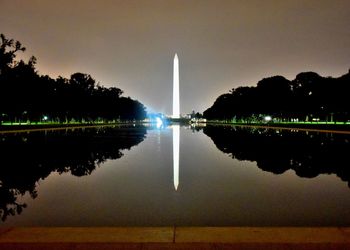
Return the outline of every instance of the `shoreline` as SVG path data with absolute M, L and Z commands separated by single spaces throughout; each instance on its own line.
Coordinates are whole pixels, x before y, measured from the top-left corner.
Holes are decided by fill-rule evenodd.
M 256 128 L 282 130 L 294 130 L 310 132 L 330 133 L 345 134 L 350 134 L 350 124 L 346 124 L 342 123 L 341 124 L 329 123 L 228 123 L 220 121 L 208 121 L 205 123 L 198 123 L 199 126 L 205 125 L 212 126 L 228 126 L 237 127 Z M 101 127 L 128 126 L 146 125 L 152 123 L 148 122 L 137 121 L 133 122 L 127 122 L 105 123 L 82 123 L 60 124 L 52 123 L 54 124 L 26 124 L 4 125 L 0 125 L 0 134 L 13 133 L 23 133 L 41 131 L 50 131 L 70 129 L 93 128 Z M 189 122 L 188 125 L 192 125 Z M 175 121 L 174 123 L 179 123 Z
M 120 126 L 120 127 L 124 126 L 143 125 L 148 123 L 140 122 L 121 122 L 117 123 L 95 123 L 87 124 L 83 123 L 65 124 L 32 124 L 10 125 L 0 125 L 0 134 L 15 133 L 23 133 L 41 131 L 52 131 L 70 129 L 94 128 L 101 127 L 111 127 Z
M 310 124 L 306 123 L 234 123 L 214 122 L 210 122 L 210 121 L 205 124 L 215 126 L 226 126 L 239 127 L 256 128 L 282 130 L 294 130 L 310 132 L 330 133 L 345 134 L 350 134 L 350 124 L 333 124 L 314 123 Z

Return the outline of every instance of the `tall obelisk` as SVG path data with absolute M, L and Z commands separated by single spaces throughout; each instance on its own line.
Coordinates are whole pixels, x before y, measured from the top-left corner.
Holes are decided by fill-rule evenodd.
M 179 60 L 177 55 L 176 53 L 174 57 L 173 70 L 173 114 L 174 115 L 171 117 L 176 119 L 180 118 L 180 107 L 179 88 Z

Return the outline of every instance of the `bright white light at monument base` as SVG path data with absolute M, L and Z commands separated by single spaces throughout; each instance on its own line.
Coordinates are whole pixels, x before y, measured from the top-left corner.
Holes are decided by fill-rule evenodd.
M 176 118 L 180 118 L 180 109 L 179 90 L 179 62 L 177 54 L 175 54 L 173 68 L 173 116 L 171 117 Z
M 179 159 L 180 141 L 180 126 L 178 125 L 173 125 L 173 179 L 175 190 L 179 189 L 178 188 L 179 182 Z
M 156 118 L 156 126 L 157 128 L 161 128 L 163 124 L 163 122 L 161 118 L 157 117 Z
M 271 121 L 272 119 L 272 117 L 270 116 L 265 116 L 264 119 L 266 121 Z

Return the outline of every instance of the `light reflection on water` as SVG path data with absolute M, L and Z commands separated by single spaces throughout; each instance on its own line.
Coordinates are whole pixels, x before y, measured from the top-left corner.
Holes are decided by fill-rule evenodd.
M 202 226 L 350 226 L 350 188 L 346 185 L 349 181 L 348 136 L 280 131 L 224 127 L 218 128 L 208 126 L 204 129 L 175 126 L 162 129 L 136 128 L 99 130 L 95 132 L 89 129 L 58 133 L 27 134 L 11 137 L 6 135 L 0 144 L 2 162 L 0 170 L 0 209 L 12 209 L 2 226 L 164 226 L 169 225 Z M 26 203 L 26 207 L 19 208 L 15 206 Z
M 173 174 L 174 182 L 174 186 L 175 190 L 177 190 L 179 185 L 179 167 L 180 141 L 180 125 L 174 125 L 172 126 L 173 132 L 173 169 L 174 173 Z

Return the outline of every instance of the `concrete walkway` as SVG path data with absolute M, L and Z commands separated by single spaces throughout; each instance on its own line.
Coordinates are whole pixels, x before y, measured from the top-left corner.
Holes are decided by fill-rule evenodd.
M 276 227 L 179 227 L 104 227 L 69 228 L 65 227 L 60 228 L 48 227 L 36 228 L 29 227 L 25 228 L 0 228 L 0 249 L 50 249 L 54 250 L 58 249 L 62 250 L 71 249 L 135 249 L 139 250 L 154 249 L 175 249 L 180 250 L 191 249 L 220 250 L 218 249 L 228 250 L 279 249 L 325 249 L 329 250 L 340 249 L 350 249 L 350 228 L 340 228 L 330 227 L 324 228 L 288 227 L 284 228 Z

